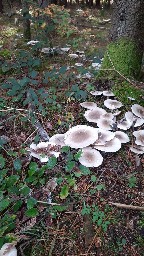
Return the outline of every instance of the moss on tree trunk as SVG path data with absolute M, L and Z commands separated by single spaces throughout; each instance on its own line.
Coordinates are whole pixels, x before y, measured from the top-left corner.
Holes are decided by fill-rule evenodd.
M 139 76 L 141 68 L 142 59 L 142 55 L 141 53 L 134 42 L 125 38 L 121 38 L 117 40 L 117 41 L 110 44 L 109 45 L 104 57 L 104 59 L 102 65 L 102 69 L 114 69 L 121 73 L 123 75 L 130 78 L 134 77 L 136 78 Z M 116 74 L 116 72 L 112 72 L 108 71 L 107 73 L 109 74 L 111 73 L 114 77 Z M 104 71 L 100 72 L 101 75 L 105 73 L 102 72 Z

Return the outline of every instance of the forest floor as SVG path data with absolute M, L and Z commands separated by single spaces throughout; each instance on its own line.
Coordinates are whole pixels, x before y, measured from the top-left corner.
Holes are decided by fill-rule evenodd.
M 35 92 L 43 93 L 42 88 L 50 94 L 46 105 L 42 98 L 38 99 L 40 104 L 44 104 L 45 113 L 39 109 L 39 103 L 35 103 L 36 116 L 49 136 L 59 133 L 64 133 L 72 126 L 80 124 L 88 124 L 83 115 L 84 111 L 79 103 L 85 101 L 95 101 L 99 107 L 103 107 L 104 96 L 99 96 L 95 98 L 88 92 L 92 90 L 110 90 L 114 82 L 108 79 L 96 79 L 98 69 L 88 68 L 94 63 L 100 65 L 108 42 L 111 19 L 110 11 L 74 7 L 65 11 L 70 13 L 68 25 L 66 15 L 61 21 L 56 15 L 58 30 L 49 34 L 51 47 L 58 49 L 57 53 L 45 54 L 25 43 L 22 37 L 22 26 L 21 17 L 18 25 L 14 24 L 15 15 L 10 17 L 3 15 L 0 19 L 1 34 L 0 39 L 0 60 L 3 67 L 0 74 L 1 88 L 0 109 L 1 113 L 0 130 L 0 139 L 5 141 L 1 146 L 1 153 L 2 181 L 1 185 L 5 196 L 10 195 L 12 200 L 23 200 L 22 204 L 14 212 L 13 207 L 14 201 L 2 211 L 2 224 L 1 245 L 16 239 L 18 255 L 32 256 L 36 255 L 43 256 L 51 255 L 64 256 L 88 256 L 92 255 L 103 256 L 117 256 L 121 255 L 134 256 L 143 256 L 144 229 L 143 200 L 143 194 L 144 179 L 143 175 L 144 161 L 142 155 L 136 156 L 129 148 L 131 143 L 124 144 L 117 153 L 103 153 L 104 161 L 100 167 L 81 170 L 78 164 L 70 165 L 73 160 L 72 154 L 77 152 L 69 151 L 69 157 L 64 154 L 58 158 L 56 166 L 44 170 L 41 163 L 34 158 L 29 158 L 27 150 L 32 142 L 37 140 L 37 130 L 29 120 L 23 120 L 28 116 L 27 111 L 35 101 L 35 95 L 32 102 L 23 103 L 26 99 L 26 90 L 18 100 L 19 90 L 17 95 L 12 88 L 3 89 L 2 85 L 7 83 L 9 78 L 19 81 L 30 76 L 38 83 L 31 85 Z M 16 63 L 19 50 L 26 51 L 33 60 L 38 57 L 43 63 L 38 67 L 29 59 L 26 65 L 22 65 L 18 73 L 16 67 L 5 70 L 10 65 Z M 28 196 L 11 193 L 10 185 L 3 183 L 11 176 L 19 177 L 12 185 L 19 189 L 22 183 L 31 189 Z M 36 208 L 39 214 L 31 217 L 26 216 L 26 203 L 29 196 L 37 200 Z M 43 173 L 40 177 L 35 174 L 32 183 L 28 172 L 34 168 Z M 123 117 L 124 112 L 130 110 L 132 104 L 137 103 L 128 100 L 124 106 L 120 118 Z M 60 196 L 62 186 L 68 183 L 67 195 Z M 15 220 L 16 226 L 9 227 L 12 223 L 7 221 L 16 215 Z M 59 51 L 60 47 L 69 47 L 68 53 Z M 76 58 L 71 58 L 69 54 L 77 54 Z M 34 68 L 30 70 L 29 65 L 30 60 Z M 127 133 L 132 138 L 132 128 Z M 48 195 L 51 203 L 46 205 Z M 33 37 L 37 40 L 34 27 Z M 134 97 L 129 91 L 126 96 Z M 126 206 L 136 206 L 136 209 L 132 209 Z M 25 59 L 26 55 L 22 55 L 21 62 Z M 5 220 L 9 229 L 5 228 Z M 120 76 L 119 82 L 123 81 Z M 142 101 L 144 96 L 140 95 Z

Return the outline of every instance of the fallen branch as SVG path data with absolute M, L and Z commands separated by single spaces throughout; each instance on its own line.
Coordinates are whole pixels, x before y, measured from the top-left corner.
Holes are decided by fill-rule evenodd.
M 118 203 L 109 202 L 110 205 L 113 205 L 119 208 L 129 209 L 133 210 L 144 211 L 144 207 L 139 206 L 129 205 Z

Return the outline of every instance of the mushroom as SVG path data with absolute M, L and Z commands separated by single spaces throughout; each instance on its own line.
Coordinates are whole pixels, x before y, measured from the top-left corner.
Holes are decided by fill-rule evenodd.
M 81 106 L 88 109 L 93 109 L 98 106 L 97 105 L 97 104 L 93 102 L 84 102 L 79 104 L 81 105 Z
M 87 148 L 83 148 L 82 151 L 81 157 L 79 158 L 79 162 L 83 165 L 87 167 L 97 167 L 101 165 L 103 161 L 103 158 L 99 151 L 97 151 L 97 150 L 90 147 L 85 147 Z
M 104 109 L 97 107 L 95 107 L 95 108 L 91 110 L 87 110 L 84 114 L 85 118 L 90 122 L 98 123 L 97 122 L 99 118 L 100 120 L 100 117 L 104 114 L 106 114 L 106 111 Z
M 97 121 L 97 126 L 102 129 L 107 130 L 112 130 L 115 124 L 115 122 L 111 119 L 107 118 L 103 118 L 103 117 Z
M 136 141 L 135 142 L 137 145 L 144 146 L 144 130 L 137 130 L 139 131 L 134 131 L 133 134 L 136 138 Z
M 70 49 L 70 47 L 64 47 L 59 49 L 64 52 L 68 52 Z
M 34 45 L 40 42 L 37 40 L 32 40 L 28 42 L 27 41 L 27 45 Z
M 132 112 L 129 111 L 125 113 L 125 119 L 132 125 L 134 120 L 134 116 Z
M 49 156 L 50 158 L 53 154 L 55 157 L 59 157 L 60 152 L 58 152 L 59 148 L 56 144 L 48 142 L 40 142 L 40 143 L 36 145 L 37 144 L 32 143 L 30 146 L 30 155 L 40 160 L 41 163 L 44 163 L 49 161 Z
M 95 96 L 99 96 L 103 94 L 103 92 L 101 91 L 91 91 L 90 93 Z
M 137 117 L 142 118 L 144 119 L 144 107 L 141 106 L 137 104 L 133 104 L 135 105 L 132 105 L 131 110 L 132 108 L 132 111 Z
M 132 145 L 134 146 L 130 147 L 130 151 L 131 151 L 137 154 L 143 154 L 144 152 L 144 147 L 137 145 Z
M 130 129 L 130 128 L 132 125 L 133 124 L 124 119 L 121 119 L 121 120 L 117 122 L 117 128 L 124 130 L 126 130 Z
M 68 56 L 71 58 L 75 59 L 79 57 L 78 54 L 69 54 Z
M 0 250 L 0 256 L 17 256 L 17 250 L 14 244 L 12 243 L 5 243 Z
M 94 143 L 93 145 L 103 145 L 107 142 L 113 139 L 115 135 L 115 133 L 105 130 L 101 129 L 98 129 L 98 138 Z
M 114 115 L 111 113 L 106 113 L 102 115 L 102 118 L 110 119 L 114 119 Z
M 112 93 L 114 92 L 108 91 L 103 91 L 103 95 L 109 97 L 113 97 L 116 96 Z
M 72 148 L 83 148 L 89 146 L 89 145 L 94 143 L 98 138 L 98 132 L 96 128 L 85 125 L 78 125 L 69 129 L 65 134 L 65 144 L 71 147 Z
M 84 65 L 81 63 L 75 63 L 75 66 L 80 67 Z
M 65 147 L 64 137 L 65 139 L 65 134 L 56 134 L 52 136 L 49 140 L 50 143 L 54 143 L 55 144 L 63 147 L 64 145 Z
M 104 105 L 109 109 L 114 110 L 119 108 L 122 107 L 122 103 L 116 100 L 115 100 L 108 99 L 104 101 Z
M 115 138 L 117 138 L 122 142 L 120 143 L 125 143 L 129 142 L 129 138 L 127 134 L 121 131 L 116 131 L 115 134 Z
M 135 125 L 134 123 L 134 127 L 138 127 L 144 124 L 144 119 L 140 118 L 139 119 L 138 117 L 134 119 Z
M 121 143 L 119 139 L 114 137 L 113 139 L 107 142 L 103 145 L 94 145 L 94 149 L 95 148 L 102 151 L 107 152 L 114 152 L 118 151 L 121 147 Z

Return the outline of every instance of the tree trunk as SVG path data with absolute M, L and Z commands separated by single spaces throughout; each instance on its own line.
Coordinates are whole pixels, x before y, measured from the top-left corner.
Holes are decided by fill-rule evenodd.
M 31 40 L 31 33 L 30 24 L 30 20 L 29 7 L 28 0 L 22 0 L 22 5 L 23 21 L 23 36 L 26 41 Z
M 3 13 L 3 5 L 2 0 L 0 0 L 0 13 Z
M 111 38 L 112 44 L 109 45 L 107 52 L 104 58 L 102 68 L 114 68 L 125 76 L 130 77 L 138 77 L 141 69 L 142 59 L 144 48 L 144 0 L 114 0 L 113 7 L 112 25 L 111 32 Z
M 100 6 L 100 0 L 96 0 L 96 7 L 99 8 Z

